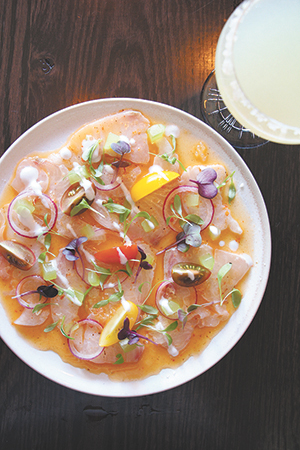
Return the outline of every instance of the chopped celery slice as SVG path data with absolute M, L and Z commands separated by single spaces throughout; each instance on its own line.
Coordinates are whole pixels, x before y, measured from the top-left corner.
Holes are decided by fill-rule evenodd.
M 24 217 L 32 216 L 32 212 L 34 212 L 26 206 L 20 205 L 18 205 L 17 208 L 14 208 L 16 212 L 19 216 Z
M 97 273 L 93 272 L 89 272 L 88 275 L 88 281 L 92 287 L 93 286 L 96 287 L 100 285 L 100 277 Z
M 51 260 L 51 261 L 43 263 L 42 268 L 43 277 L 45 281 L 49 281 L 55 279 L 57 275 L 56 272 L 56 262 L 55 260 Z
M 166 316 L 171 316 L 177 312 L 180 308 L 179 304 L 171 300 L 166 299 L 162 299 L 159 303 L 162 311 Z
M 203 255 L 201 255 L 199 260 L 200 264 L 211 271 L 213 270 L 214 264 L 214 260 L 213 256 L 209 253 Z
M 32 202 L 33 201 L 31 201 L 27 199 L 17 199 L 17 201 L 16 201 L 13 209 L 19 214 L 21 214 L 18 212 L 19 208 L 24 208 L 28 209 L 31 214 L 34 212 L 35 208 Z
M 155 227 L 155 226 L 150 220 L 146 219 L 141 223 L 141 224 L 143 228 L 146 233 L 151 232 Z
M 82 178 L 78 173 L 72 170 L 72 171 L 69 172 L 68 176 L 69 182 L 71 185 L 75 183 L 80 182 Z
M 87 237 L 89 239 L 93 238 L 95 234 L 92 226 L 88 224 L 85 224 L 81 229 L 81 235 Z
M 221 234 L 221 230 L 215 226 L 214 225 L 210 225 L 209 228 L 209 233 L 210 237 L 212 240 L 216 240 L 220 235 Z
M 154 124 L 156 125 L 152 125 L 149 129 L 148 127 L 147 133 L 151 143 L 153 144 L 154 143 L 162 138 L 164 134 L 165 130 L 166 127 L 164 125 L 160 124 Z
M 150 219 L 145 219 L 141 224 L 145 232 L 149 232 L 156 228 L 155 227 L 159 226 L 159 224 L 157 220 L 154 216 L 151 216 Z
M 111 144 L 119 142 L 120 138 L 120 136 L 115 134 L 111 132 L 108 133 L 107 139 L 103 148 L 106 151 L 111 149 Z
M 119 343 L 124 353 L 127 353 L 133 350 L 137 347 L 137 344 L 135 344 L 129 345 L 128 342 L 129 341 L 127 337 L 126 339 L 119 341 Z
M 68 177 L 70 184 L 75 184 L 73 183 L 79 182 L 84 178 L 89 178 L 89 174 L 87 169 L 86 166 L 83 165 L 79 167 L 76 167 L 76 170 L 72 170 L 68 173 Z
M 199 206 L 199 198 L 200 200 L 199 194 L 187 194 L 185 200 L 185 205 L 188 207 L 195 207 Z

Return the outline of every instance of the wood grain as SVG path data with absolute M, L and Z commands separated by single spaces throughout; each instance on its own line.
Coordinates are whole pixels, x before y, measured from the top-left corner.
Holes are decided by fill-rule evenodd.
M 33 371 L 17 358 L 1 340 L 0 348 L 0 450 L 61 450 L 88 449 L 175 450 L 179 449 L 236 450 L 300 450 L 300 348 L 299 202 L 300 146 L 291 147 L 269 143 L 262 148 L 239 151 L 253 173 L 264 196 L 271 222 L 273 250 L 271 274 L 263 302 L 250 328 L 230 353 L 209 371 L 189 383 L 167 392 L 146 397 L 126 399 L 95 397 L 75 392 L 55 384 Z M 87 100 L 109 97 L 138 97 L 168 103 L 200 117 L 200 93 L 204 80 L 213 68 L 216 43 L 224 22 L 240 1 L 222 0 L 0 0 L 0 87 L 1 95 L 0 124 L 1 154 L 21 134 L 36 122 L 59 109 Z

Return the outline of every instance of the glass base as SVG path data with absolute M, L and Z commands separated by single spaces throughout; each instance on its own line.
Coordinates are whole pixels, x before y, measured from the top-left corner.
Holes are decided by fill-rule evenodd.
M 229 111 L 223 101 L 216 82 L 215 71 L 213 71 L 206 80 L 202 88 L 200 100 L 201 111 L 204 121 L 215 130 L 231 144 L 234 148 L 253 148 L 261 146 L 269 142 L 257 136 L 238 122 Z

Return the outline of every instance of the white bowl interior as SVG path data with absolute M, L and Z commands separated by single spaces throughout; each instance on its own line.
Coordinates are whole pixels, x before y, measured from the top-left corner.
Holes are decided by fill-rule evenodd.
M 157 122 L 162 121 L 176 125 L 191 132 L 196 138 L 204 140 L 225 164 L 230 172 L 236 170 L 235 181 L 237 185 L 244 184 L 243 190 L 239 193 L 255 224 L 252 257 L 254 264 L 245 286 L 245 293 L 241 305 L 228 323 L 200 355 L 190 358 L 178 369 L 164 369 L 158 374 L 139 381 L 113 382 L 104 374 L 96 375 L 64 363 L 56 353 L 37 350 L 23 340 L 9 321 L 1 305 L 0 310 L 1 337 L 14 353 L 29 366 L 46 377 L 64 386 L 89 394 L 116 397 L 127 397 L 151 394 L 169 389 L 180 385 L 203 373 L 225 356 L 238 341 L 246 330 L 254 317 L 263 297 L 269 274 L 271 254 L 271 240 L 268 216 L 262 195 L 251 173 L 244 162 L 232 147 L 212 129 L 196 118 L 182 111 L 166 105 L 145 100 L 120 98 L 97 100 L 79 104 L 57 112 L 39 122 L 22 135 L 6 152 L 0 162 L 1 173 L 7 176 L 0 181 L 1 191 L 9 179 L 17 162 L 32 151 L 55 150 L 63 145 L 71 134 L 84 124 L 123 109 L 137 109 Z

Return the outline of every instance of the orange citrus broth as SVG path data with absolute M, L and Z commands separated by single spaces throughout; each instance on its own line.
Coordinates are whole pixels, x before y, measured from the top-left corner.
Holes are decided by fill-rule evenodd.
M 13 297 L 18 280 L 11 280 L 7 282 L 0 281 L 1 301 L 11 322 L 17 329 L 19 333 L 35 347 L 40 350 L 52 350 L 60 355 L 63 361 L 77 367 L 85 369 L 94 373 L 107 373 L 111 379 L 120 381 L 127 380 L 142 379 L 153 374 L 159 373 L 161 369 L 168 367 L 175 368 L 179 366 L 191 356 L 199 354 L 209 343 L 212 338 L 226 325 L 226 321 L 220 323 L 217 327 L 195 328 L 190 342 L 176 357 L 172 357 L 162 346 L 143 341 L 145 348 L 141 358 L 137 363 L 124 363 L 119 365 L 107 364 L 96 364 L 91 361 L 86 361 L 76 358 L 69 350 L 67 340 L 61 333 L 57 327 L 49 333 L 42 331 L 52 322 L 51 317 L 43 324 L 35 327 L 16 325 L 12 323 L 22 314 L 23 308 Z M 195 142 L 194 138 L 182 130 L 177 142 L 176 153 L 185 167 L 197 164 L 213 164 L 220 163 L 211 154 L 209 149 L 204 142 Z M 245 230 L 247 222 L 247 236 L 238 236 L 226 230 L 222 232 L 222 240 L 235 239 L 243 251 L 251 254 L 251 232 L 247 218 L 247 214 L 238 196 L 230 207 L 230 208 L 241 227 Z M 85 135 L 92 132 L 88 125 L 87 130 L 80 134 L 76 132 L 68 141 L 68 147 L 75 152 Z M 16 194 L 13 188 L 8 185 L 2 194 L 0 206 L 7 204 L 14 198 Z M 154 284 L 164 279 L 163 268 L 163 255 L 159 255 L 153 283 Z M 51 251 L 56 255 L 59 248 L 63 247 L 69 242 L 65 238 L 55 237 L 51 244 Z M 120 240 L 116 239 L 115 243 L 111 241 L 102 243 L 100 245 L 92 244 L 98 250 L 121 244 Z M 172 233 L 162 240 L 160 247 L 163 248 L 175 240 L 176 232 Z M 99 321 L 102 325 L 107 319 L 107 314 L 102 312 L 99 308 Z M 155 292 L 153 292 L 146 303 L 155 307 Z M 226 307 L 231 316 L 234 311 L 233 304 L 228 300 Z M 208 230 L 204 230 L 201 234 L 204 243 L 208 242 Z M 85 318 L 85 305 L 79 309 L 79 318 Z M 85 219 L 94 225 L 94 218 L 86 219 L 89 215 L 89 211 L 85 211 Z M 218 248 L 218 240 L 213 242 L 209 239 L 209 243 L 213 248 Z M 156 146 L 150 144 L 150 152 L 156 153 Z M 223 196 L 225 200 L 227 192 L 223 188 Z M 242 291 L 243 283 L 236 287 Z M 45 157 L 48 153 L 44 153 L 37 156 Z M 101 300 L 101 292 L 97 301 Z M 147 166 L 141 170 L 147 171 Z M 117 307 L 112 305 L 111 310 Z

